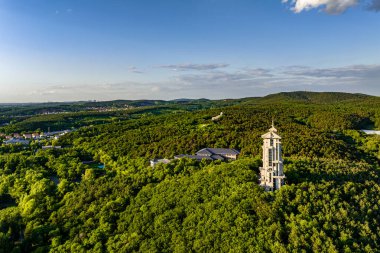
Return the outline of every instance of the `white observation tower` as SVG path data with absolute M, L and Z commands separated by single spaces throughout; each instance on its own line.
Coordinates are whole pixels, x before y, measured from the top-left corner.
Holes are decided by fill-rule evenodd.
M 260 185 L 265 188 L 266 191 L 274 191 L 281 188 L 284 184 L 285 176 L 283 172 L 283 163 L 281 151 L 281 137 L 277 134 L 277 130 L 274 125 L 272 120 L 272 126 L 266 134 L 262 135 L 263 141 L 263 160 L 263 167 L 260 167 Z

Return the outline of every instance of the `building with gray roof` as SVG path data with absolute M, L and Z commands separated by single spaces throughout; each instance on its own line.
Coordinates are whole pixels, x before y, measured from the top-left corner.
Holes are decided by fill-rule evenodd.
M 203 160 L 201 159 L 212 160 L 210 161 L 217 160 L 223 161 L 230 160 L 236 160 L 240 152 L 234 149 L 220 148 L 205 148 L 200 150 L 194 155 L 190 155 L 184 154 L 178 155 L 174 157 L 176 159 L 185 158 L 195 159 L 199 161 Z
M 7 140 L 2 143 L 7 144 L 12 144 L 10 145 L 15 144 L 27 145 L 31 142 L 29 140 L 14 138 Z

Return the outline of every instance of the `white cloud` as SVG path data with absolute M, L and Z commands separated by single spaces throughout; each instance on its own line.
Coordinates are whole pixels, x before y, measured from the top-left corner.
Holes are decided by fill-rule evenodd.
M 283 0 L 282 2 L 284 3 L 291 2 L 292 9 L 295 13 L 299 13 L 303 11 L 307 11 L 311 9 L 320 8 L 322 7 L 325 12 L 332 14 L 336 14 L 344 12 L 345 10 L 358 4 L 358 0 Z
M 330 14 L 340 14 L 348 9 L 357 5 L 361 5 L 367 10 L 376 12 L 380 11 L 380 0 L 282 0 L 282 3 L 289 3 L 291 7 L 291 10 L 295 12 L 295 13 L 299 13 L 303 11 L 307 11 L 313 9 L 321 9 L 326 12 Z

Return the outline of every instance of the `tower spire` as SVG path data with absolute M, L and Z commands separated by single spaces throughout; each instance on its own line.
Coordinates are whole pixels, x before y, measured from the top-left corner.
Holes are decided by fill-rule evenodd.
M 271 132 L 277 132 L 277 130 L 274 125 L 274 120 L 272 116 L 272 124 L 270 129 L 268 130 Z

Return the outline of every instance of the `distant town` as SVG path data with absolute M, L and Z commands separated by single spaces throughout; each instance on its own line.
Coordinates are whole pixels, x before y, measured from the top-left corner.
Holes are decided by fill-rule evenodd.
M 60 131 L 56 131 L 50 132 L 50 131 L 45 133 L 43 132 L 23 133 L 24 134 L 16 133 L 15 133 L 7 135 L 4 133 L 0 133 L 0 138 L 4 138 L 3 144 L 16 144 L 27 145 L 33 140 L 38 140 L 36 141 L 43 140 L 53 140 L 53 139 L 57 140 L 58 139 L 62 136 L 68 133 L 74 131 L 72 130 L 64 130 Z

